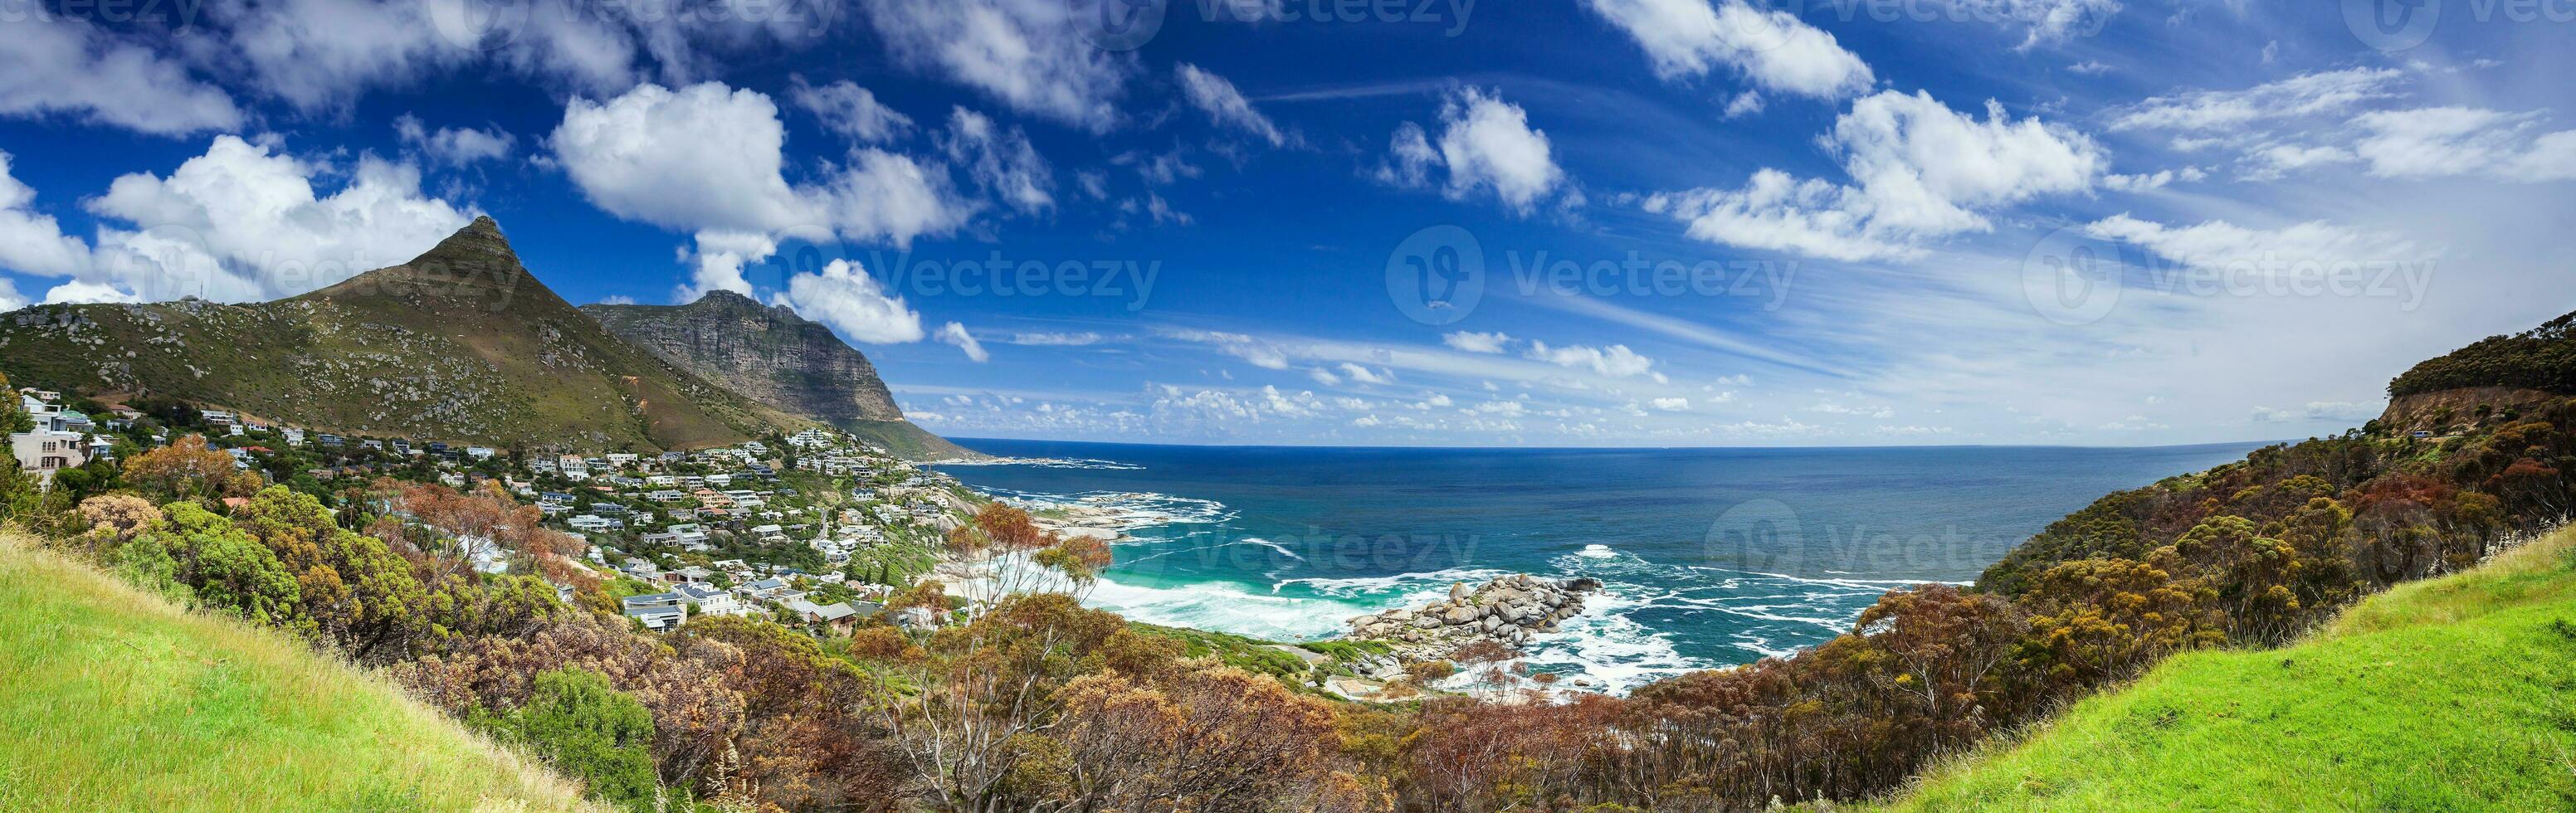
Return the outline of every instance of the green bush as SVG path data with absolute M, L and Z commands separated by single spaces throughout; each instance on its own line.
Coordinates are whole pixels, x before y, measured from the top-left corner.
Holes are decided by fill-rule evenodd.
M 650 713 L 638 700 L 614 689 L 603 675 L 573 666 L 540 673 L 534 681 L 532 695 L 525 705 L 504 714 L 487 716 L 477 722 L 501 737 L 522 744 L 562 772 L 586 781 L 589 795 L 630 810 L 653 810 L 658 780 L 650 750 L 654 730 Z

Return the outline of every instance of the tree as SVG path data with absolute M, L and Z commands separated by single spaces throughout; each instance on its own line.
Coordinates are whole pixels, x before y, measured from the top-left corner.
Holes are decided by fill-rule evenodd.
M 25 412 L 18 394 L 10 384 L 5 374 L 0 374 L 0 436 L 29 432 L 34 429 L 33 419 Z M 14 456 L 6 462 L 0 465 L 14 465 Z
M 154 544 L 168 551 L 176 564 L 177 580 L 191 587 L 200 602 L 235 612 L 259 624 L 295 626 L 300 593 L 296 579 L 266 546 L 225 519 L 192 502 L 180 501 L 167 505 L 168 525 L 145 534 Z
M 1316 790 L 1330 770 L 1336 723 L 1331 705 L 1317 698 L 1297 695 L 1267 676 L 1216 665 L 1188 672 L 1163 685 L 1146 684 L 1114 672 L 1081 676 L 1064 687 L 1062 781 L 1054 783 L 1056 797 L 1073 810 L 1259 811 Z
M 590 796 L 630 810 L 649 811 L 655 807 L 657 778 L 650 748 L 655 731 L 650 711 L 636 699 L 616 690 L 603 675 L 585 669 L 570 667 L 545 671 L 536 676 L 529 699 L 520 707 L 489 718 L 485 725 L 508 740 L 524 744 L 555 768 L 585 781 Z
M 166 447 L 152 450 L 127 460 L 123 475 L 129 484 L 148 495 L 171 499 L 212 501 L 225 497 L 248 497 L 262 486 L 260 475 L 237 469 L 231 456 L 209 446 L 203 435 L 188 435 Z

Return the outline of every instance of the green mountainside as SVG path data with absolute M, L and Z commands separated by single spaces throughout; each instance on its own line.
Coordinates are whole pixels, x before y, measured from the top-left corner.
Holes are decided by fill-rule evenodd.
M 501 445 L 653 450 L 721 445 L 806 423 L 744 397 L 623 341 L 558 296 L 526 271 L 494 222 L 482 217 L 411 262 L 369 272 L 312 293 L 267 303 L 228 305 L 189 299 L 170 303 L 35 306 L 0 316 L 0 371 L 22 384 L 89 394 L 170 397 L 324 431 Z
M 689 304 L 672 306 L 592 304 L 580 309 L 621 337 L 711 381 L 718 382 L 761 404 L 812 418 L 875 441 L 897 455 L 912 459 L 947 459 L 976 455 L 907 422 L 872 363 L 823 325 L 804 319 L 785 306 L 764 306 L 740 294 L 719 289 Z
M 305 643 L 228 618 L 185 610 L 97 571 L 36 548 L 30 539 L 0 535 L 0 672 L 0 810 L 587 810 L 577 785 L 468 731 L 377 678 L 317 654 Z
M 2399 586 L 2353 606 L 2305 641 L 2278 649 L 2192 652 L 2171 658 L 2131 686 L 2085 699 L 2020 743 L 2000 746 L 1950 765 L 1892 807 L 1898 810 L 2576 810 L 2576 622 L 2576 532 L 2562 531 L 2459 574 Z

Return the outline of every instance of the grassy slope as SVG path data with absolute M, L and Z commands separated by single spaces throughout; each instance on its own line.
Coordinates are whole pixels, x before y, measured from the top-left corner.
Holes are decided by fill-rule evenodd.
M 2464 573 L 2400 586 L 2354 607 L 2311 639 L 2279 650 L 2197 652 L 2168 660 L 2132 687 L 2086 699 L 2024 741 L 1966 759 L 1931 777 L 1894 810 L 2287 810 L 2576 810 L 2576 630 L 2558 623 L 2576 624 L 2576 531 L 2563 531 Z
M 187 611 L 17 539 L 0 540 L 0 670 L 0 810 L 557 810 L 586 808 L 574 785 L 489 744 L 374 678 L 311 653 L 308 647 L 270 632 Z

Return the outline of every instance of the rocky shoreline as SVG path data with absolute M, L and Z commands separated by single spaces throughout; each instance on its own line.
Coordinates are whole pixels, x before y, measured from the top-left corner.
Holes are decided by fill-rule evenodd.
M 1352 639 L 1387 642 L 1404 661 L 1447 660 L 1458 648 L 1480 640 L 1492 641 L 1517 650 L 1534 636 L 1557 632 L 1561 622 L 1583 612 L 1583 594 L 1600 588 L 1601 583 L 1591 578 L 1549 580 L 1514 573 L 1472 588 L 1465 582 L 1452 584 L 1447 598 L 1418 608 L 1403 608 L 1349 618 Z

